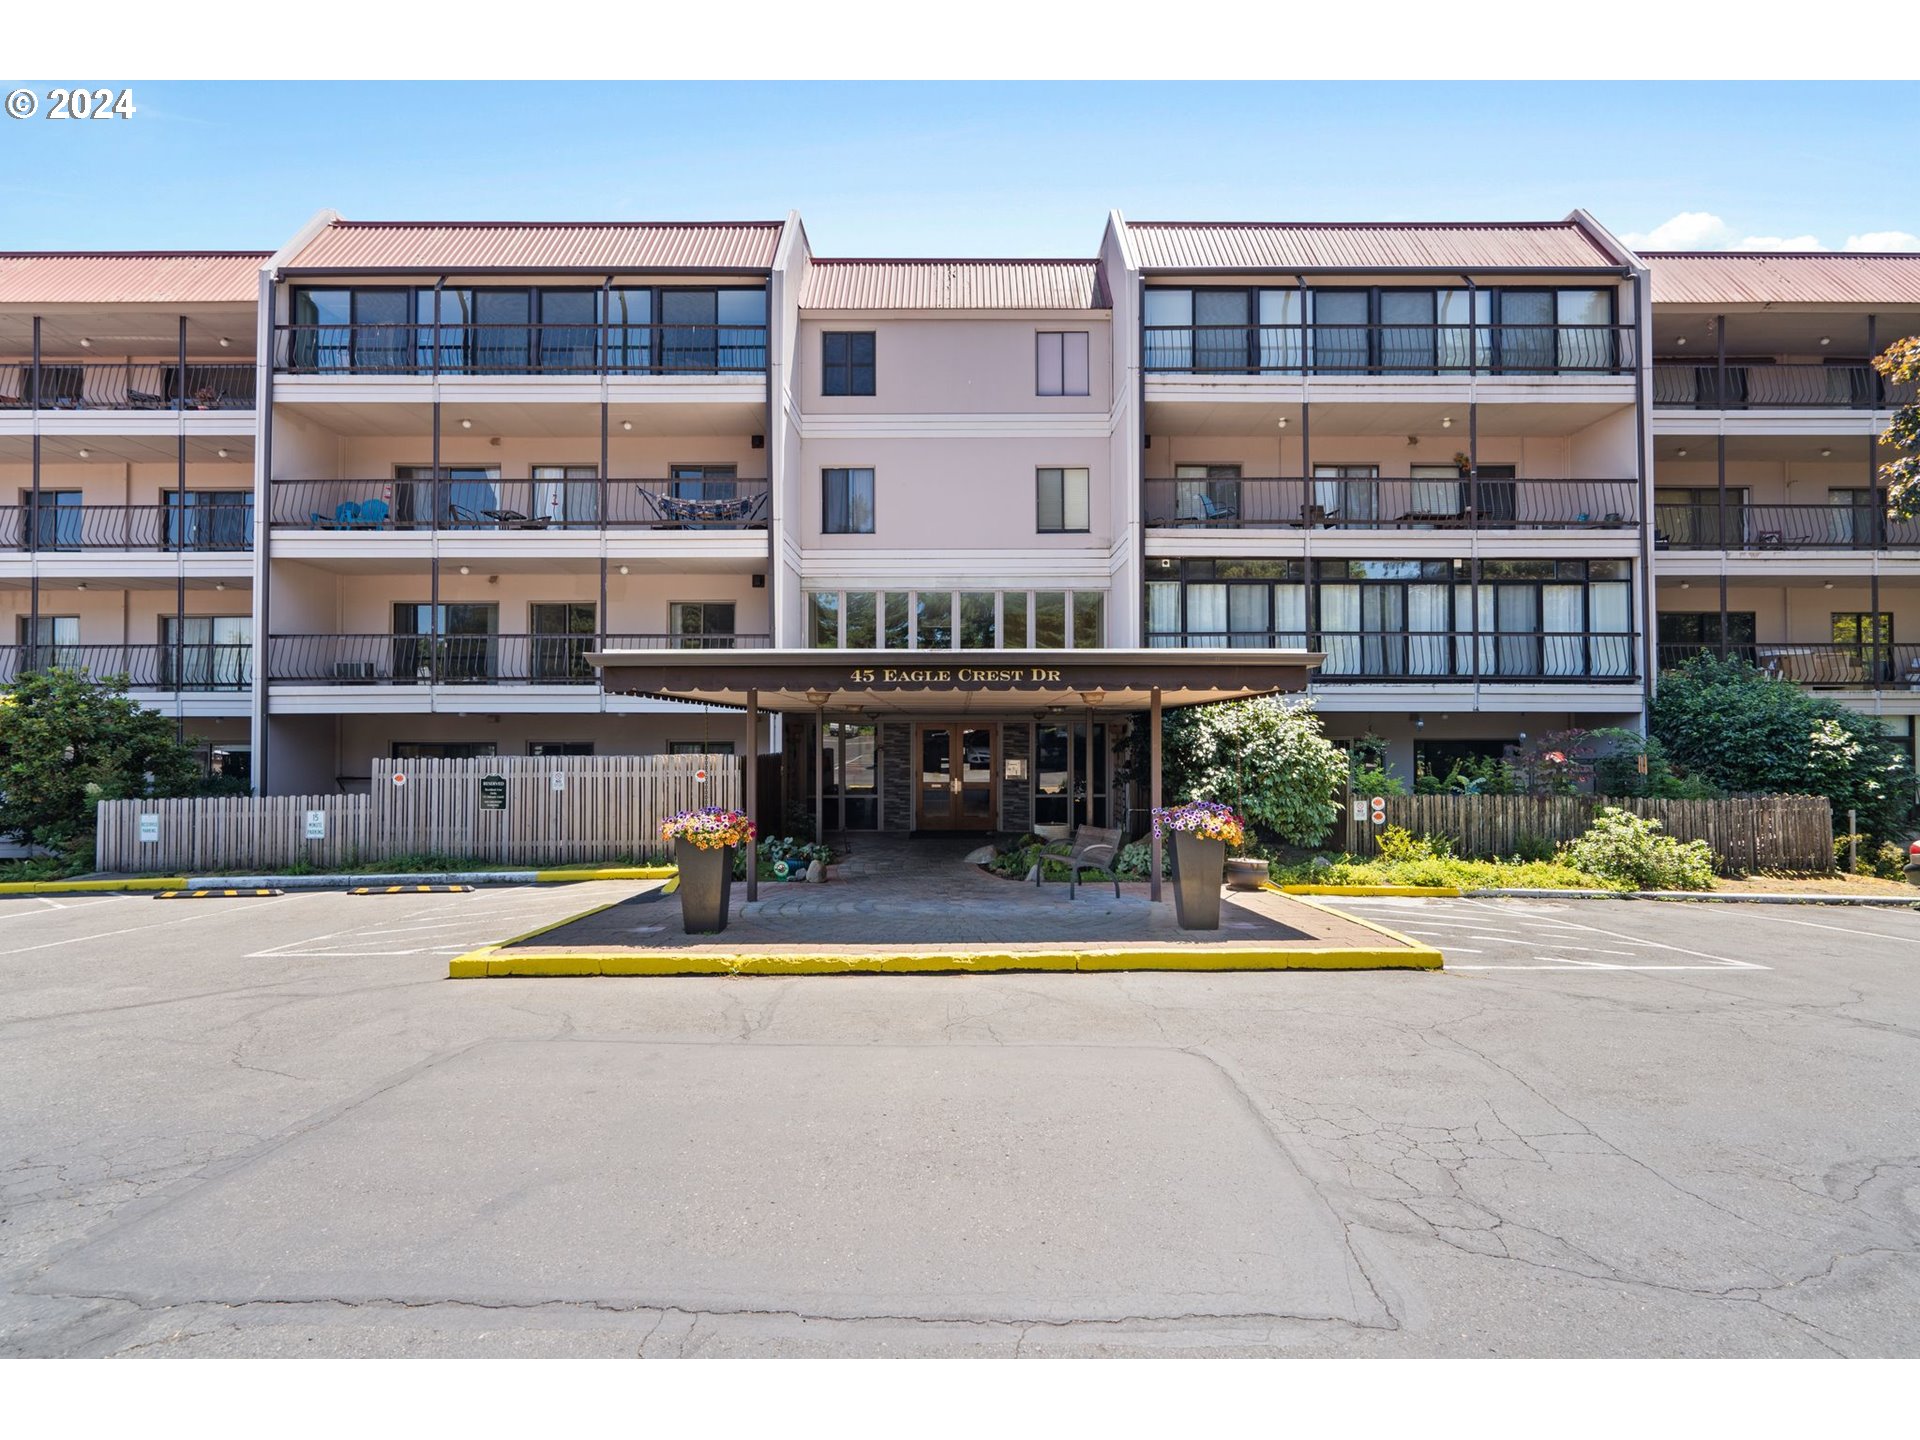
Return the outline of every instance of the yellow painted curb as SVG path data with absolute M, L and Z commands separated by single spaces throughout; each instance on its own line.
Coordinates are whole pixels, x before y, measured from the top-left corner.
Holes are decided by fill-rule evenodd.
M 1441 898 L 1458 898 L 1462 892 L 1456 886 L 1364 885 L 1321 885 L 1291 884 L 1276 886 L 1270 884 L 1265 887 L 1292 896 L 1308 896 L 1312 895 Z
M 612 867 L 596 869 L 535 870 L 535 878 L 537 883 L 555 883 L 581 881 L 650 879 L 667 879 L 677 876 L 677 868 L 672 866 L 648 867 Z
M 80 880 L 25 882 L 0 882 L 0 894 L 23 894 L 28 895 L 74 893 L 133 892 L 181 889 L 186 887 L 188 876 L 103 880 Z
M 788 955 L 680 951 L 561 954 L 533 952 L 506 956 L 498 946 L 485 947 L 450 961 L 449 978 L 569 976 L 818 975 L 860 973 L 911 973 L 934 974 L 1014 972 L 1232 971 L 1399 969 L 1429 970 L 1442 968 L 1441 952 L 1416 943 L 1405 946 L 1272 950 L 1209 948 L 935 952 L 812 952 Z

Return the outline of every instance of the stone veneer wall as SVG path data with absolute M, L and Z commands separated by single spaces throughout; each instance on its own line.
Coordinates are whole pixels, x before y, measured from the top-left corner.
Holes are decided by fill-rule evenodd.
M 1018 834 L 1030 830 L 1032 811 L 1031 803 L 1032 789 L 1031 767 L 1027 766 L 1027 774 L 1019 779 L 1006 778 L 1007 761 L 1030 760 L 1032 748 L 1032 726 L 1022 722 L 1008 722 L 1001 727 L 1002 767 L 999 826 L 1002 831 Z
M 882 817 L 881 825 L 884 832 L 905 834 L 912 828 L 912 724 L 898 722 L 880 722 L 878 729 Z

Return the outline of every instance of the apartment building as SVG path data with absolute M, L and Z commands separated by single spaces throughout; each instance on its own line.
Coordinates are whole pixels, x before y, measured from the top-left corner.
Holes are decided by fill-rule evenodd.
M 1900 397 L 1865 366 L 1888 340 L 1920 330 L 1920 256 L 1632 254 L 1589 214 L 1503 225 L 1109 222 L 1091 258 L 896 260 L 815 257 L 798 216 L 741 223 L 390 223 L 321 213 L 276 252 L 0 256 L 0 468 L 0 582 L 15 613 L 0 677 L 53 662 L 124 673 L 223 769 L 277 794 L 362 787 L 375 757 L 686 751 L 782 754 L 789 802 L 820 805 L 828 828 L 987 829 L 1136 819 L 1143 797 L 1122 782 L 1126 738 L 1148 702 L 1310 685 L 1335 737 L 1380 736 L 1404 773 L 1568 726 L 1640 725 L 1660 667 L 1703 647 L 1747 655 L 1788 682 L 1826 687 L 1910 737 L 1920 695 L 1920 614 L 1909 614 L 1920 546 L 1877 503 L 1874 440 Z M 946 692 L 899 674 L 1054 677 Z

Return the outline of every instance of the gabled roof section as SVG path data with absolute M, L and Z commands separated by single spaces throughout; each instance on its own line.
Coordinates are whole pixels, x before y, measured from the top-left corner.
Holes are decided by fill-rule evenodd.
M 1106 310 L 1112 305 L 1100 263 L 1091 259 L 815 259 L 810 264 L 799 301 L 802 310 L 889 311 Z
M 1920 253 L 1718 251 L 1714 252 L 1641 252 L 1641 258 L 1651 271 L 1653 302 L 1679 304 L 1920 305 Z
M 649 270 L 764 271 L 770 267 L 782 233 L 783 221 L 721 222 L 444 222 L 354 221 L 335 218 L 285 261 L 285 269 L 309 271 L 469 271 L 507 269 L 530 271 L 644 271 Z
M 169 304 L 258 303 L 260 270 L 270 252 L 182 251 L 146 251 L 142 252 L 78 252 L 0 253 L 0 305 Z
M 1557 271 L 1621 268 L 1599 240 L 1573 218 L 1558 222 L 1349 222 L 1126 222 L 1127 234 L 1141 268 L 1149 270 L 1492 270 L 1533 269 Z

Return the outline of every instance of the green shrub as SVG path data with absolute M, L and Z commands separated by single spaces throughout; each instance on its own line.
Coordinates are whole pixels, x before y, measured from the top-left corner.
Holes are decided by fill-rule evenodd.
M 1377 843 L 1380 860 L 1392 864 L 1452 857 L 1452 839 L 1444 835 L 1427 835 L 1415 836 L 1403 827 L 1389 825 L 1383 828 Z
M 1271 696 L 1181 708 L 1164 717 L 1163 774 L 1167 804 L 1204 799 L 1228 805 L 1259 831 L 1291 844 L 1316 845 L 1331 831 L 1340 813 L 1335 796 L 1348 775 L 1348 756 L 1326 738 L 1309 701 Z M 1148 726 L 1135 726 L 1127 767 L 1128 777 L 1143 780 L 1147 774 Z
M 1147 838 L 1135 841 L 1123 847 L 1116 858 L 1116 873 L 1121 879 L 1142 880 L 1151 878 L 1151 839 Z M 1162 877 L 1171 875 L 1171 844 L 1163 845 L 1162 862 Z
M 1278 884 L 1453 886 L 1465 890 L 1489 888 L 1554 889 L 1610 889 L 1599 877 L 1581 871 L 1562 860 L 1539 862 L 1467 859 L 1436 855 L 1399 861 L 1361 860 L 1346 855 L 1325 864 L 1304 863 L 1272 868 L 1270 876 Z
M 1660 821 L 1640 817 L 1614 807 L 1601 807 L 1590 829 L 1566 848 L 1563 858 L 1568 864 L 1596 876 L 1618 888 L 1637 890 L 1664 889 L 1705 890 L 1713 886 L 1713 855 L 1705 841 L 1682 842 L 1664 833 Z

